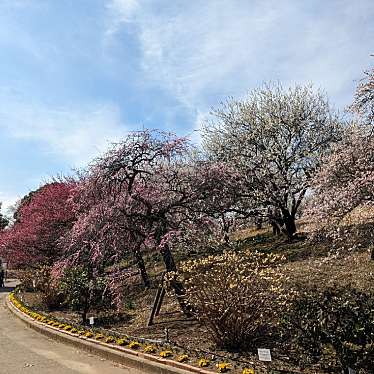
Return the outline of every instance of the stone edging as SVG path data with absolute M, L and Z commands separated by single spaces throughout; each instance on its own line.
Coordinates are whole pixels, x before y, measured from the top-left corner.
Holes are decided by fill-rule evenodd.
M 147 373 L 158 374 L 188 374 L 192 373 L 207 374 L 212 374 L 213 372 L 209 371 L 189 365 L 166 359 L 161 358 L 122 347 L 113 345 L 84 337 L 79 337 L 67 331 L 62 331 L 54 327 L 46 325 L 29 317 L 16 308 L 7 295 L 6 300 L 6 304 L 9 310 L 16 316 L 34 330 L 55 340 L 70 345 L 101 357 Z

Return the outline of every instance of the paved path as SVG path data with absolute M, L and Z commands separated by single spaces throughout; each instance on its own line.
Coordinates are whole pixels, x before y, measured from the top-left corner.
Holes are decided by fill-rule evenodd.
M 56 342 L 29 328 L 9 311 L 5 304 L 5 298 L 9 289 L 0 289 L 0 374 L 79 374 L 142 374 L 138 371 L 103 359 L 72 347 Z M 6 286 L 13 286 L 9 282 Z

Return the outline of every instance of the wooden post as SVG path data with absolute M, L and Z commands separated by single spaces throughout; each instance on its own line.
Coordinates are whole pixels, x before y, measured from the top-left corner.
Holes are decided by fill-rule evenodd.
M 160 295 L 162 290 L 163 289 L 159 287 L 157 290 L 157 292 L 154 300 L 152 309 L 148 322 L 147 326 L 149 326 L 153 325 L 153 320 L 158 306 Z
M 165 273 L 162 274 L 162 275 L 160 284 L 157 290 L 157 292 L 154 300 L 152 309 L 148 322 L 147 326 L 149 326 L 153 325 L 153 323 L 154 317 L 159 315 L 160 309 L 166 292 L 163 286 L 164 279 Z
M 160 311 L 165 294 L 166 293 L 165 288 L 162 287 L 161 290 L 158 302 L 155 313 L 155 316 L 158 316 Z

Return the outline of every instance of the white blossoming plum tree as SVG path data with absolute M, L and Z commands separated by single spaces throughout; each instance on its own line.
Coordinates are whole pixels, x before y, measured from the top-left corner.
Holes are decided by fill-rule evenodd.
M 367 71 L 366 70 L 364 79 L 362 79 L 356 90 L 354 101 L 350 108 L 352 112 L 356 113 L 359 117 L 362 122 L 373 127 L 374 123 L 374 67 Z
M 240 185 L 245 186 L 241 194 L 243 199 L 247 201 L 246 208 L 255 211 L 276 211 L 280 213 L 286 234 L 292 239 L 296 231 L 296 216 L 301 203 L 309 187 L 311 178 L 322 158 L 334 143 L 341 139 L 343 124 L 330 107 L 326 96 L 319 91 L 314 91 L 311 86 L 298 86 L 286 90 L 276 84 L 253 90 L 247 98 L 239 100 L 230 99 L 212 112 L 213 118 L 203 126 L 202 133 L 204 149 L 210 159 L 225 162 L 235 167 L 241 179 Z

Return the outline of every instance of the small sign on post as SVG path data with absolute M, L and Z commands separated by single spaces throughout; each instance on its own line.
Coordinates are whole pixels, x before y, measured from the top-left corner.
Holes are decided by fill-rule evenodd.
M 89 323 L 92 327 L 94 324 L 94 317 L 89 317 Z
M 260 361 L 270 362 L 272 361 L 271 356 L 271 354 L 270 349 L 258 349 L 258 356 Z
M 169 329 L 167 328 L 164 329 L 165 334 L 165 338 L 166 342 L 169 342 Z
M 356 374 L 356 371 L 349 367 L 348 368 L 348 374 Z
M 34 291 L 36 287 L 36 282 L 34 278 L 32 282 L 33 286 Z

